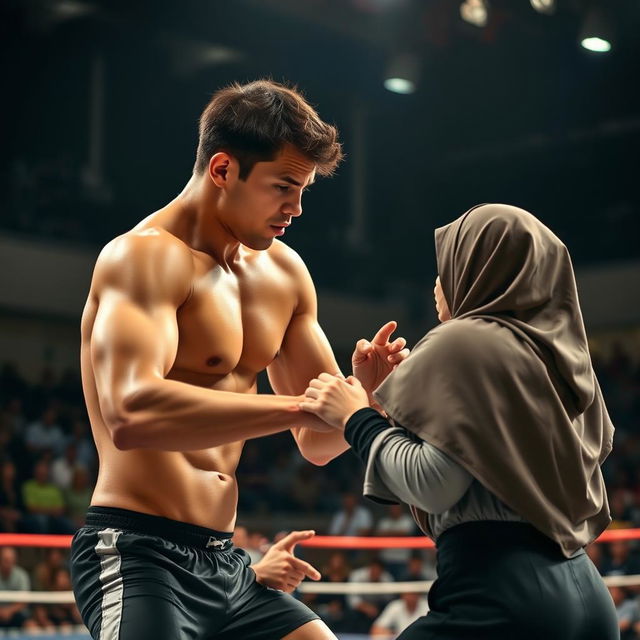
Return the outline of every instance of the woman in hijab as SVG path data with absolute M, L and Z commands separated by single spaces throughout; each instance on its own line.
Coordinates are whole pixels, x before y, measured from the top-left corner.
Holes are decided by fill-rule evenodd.
M 564 244 L 530 213 L 514 207 L 499 204 L 478 206 L 435 233 L 439 277 L 434 291 L 441 324 L 420 340 L 411 354 L 374 393 L 377 412 L 357 381 L 324 374 L 311 381 L 301 408 L 344 430 L 347 441 L 366 465 L 364 495 L 380 502 L 406 502 L 421 530 L 436 541 L 438 578 L 429 592 L 430 614 L 416 621 L 399 637 L 403 640 L 456 639 L 614 640 L 619 637 L 615 609 L 602 580 L 584 550 L 611 522 L 600 466 L 611 450 L 613 430 L 591 363 L 570 258 Z

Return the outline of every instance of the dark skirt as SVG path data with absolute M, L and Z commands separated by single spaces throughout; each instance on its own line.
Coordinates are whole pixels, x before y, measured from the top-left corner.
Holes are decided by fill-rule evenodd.
M 592 562 L 584 552 L 570 559 L 563 556 L 558 545 L 528 524 L 504 522 L 473 522 L 456 526 L 444 532 L 437 541 L 437 562 L 438 578 L 429 592 L 430 613 L 411 624 L 397 640 L 618 640 L 620 636 L 615 608 L 608 591 Z

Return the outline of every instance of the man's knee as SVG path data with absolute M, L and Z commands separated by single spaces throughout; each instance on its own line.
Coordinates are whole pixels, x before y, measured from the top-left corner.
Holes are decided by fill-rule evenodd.
M 336 636 L 332 633 L 325 623 L 319 620 L 313 620 L 303 625 L 294 631 L 282 638 L 282 640 L 337 640 Z

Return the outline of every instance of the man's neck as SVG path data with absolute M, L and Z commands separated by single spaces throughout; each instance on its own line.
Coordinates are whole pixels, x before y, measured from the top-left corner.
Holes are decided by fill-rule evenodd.
M 176 211 L 168 230 L 173 233 L 194 249 L 208 254 L 214 258 L 220 266 L 227 270 L 236 258 L 241 245 L 239 241 L 234 237 L 231 231 L 222 221 L 217 209 L 219 190 L 206 176 L 199 176 L 194 174 L 185 186 L 183 190 L 169 206 Z

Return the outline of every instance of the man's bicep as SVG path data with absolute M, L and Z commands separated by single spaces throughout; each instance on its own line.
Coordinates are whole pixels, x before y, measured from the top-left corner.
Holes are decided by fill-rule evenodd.
M 280 394 L 297 395 L 304 393 L 309 381 L 323 372 L 334 374 L 341 372 L 339 368 L 328 340 L 317 321 L 314 314 L 308 313 L 301 313 L 293 317 L 286 331 L 278 357 L 270 364 L 267 370 L 271 385 L 275 392 Z
M 145 381 L 157 377 L 164 377 L 171 367 L 177 351 L 178 333 L 175 307 L 165 302 L 149 306 L 143 306 L 122 291 L 111 289 L 102 293 L 91 336 L 91 360 L 103 416 L 107 422 L 117 421 L 124 410 L 123 402 Z

